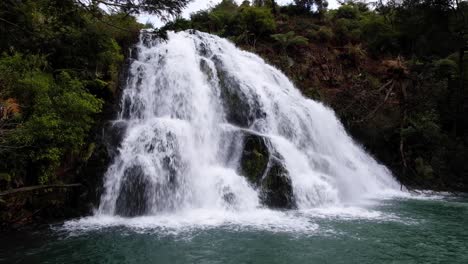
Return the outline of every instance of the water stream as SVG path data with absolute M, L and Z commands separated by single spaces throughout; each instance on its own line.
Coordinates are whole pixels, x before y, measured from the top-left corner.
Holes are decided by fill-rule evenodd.
M 137 55 L 130 68 L 129 80 L 122 97 L 122 108 L 117 123 L 126 129 L 116 157 L 105 176 L 105 192 L 95 216 L 146 216 L 202 210 L 208 214 L 241 214 L 247 211 L 263 210 L 267 207 L 260 198 L 262 190 L 242 175 L 241 156 L 245 147 L 244 140 L 249 135 L 254 135 L 262 139 L 270 154 L 268 167 L 279 163 L 291 185 L 294 204 L 298 209 L 307 209 L 319 206 L 333 206 L 359 203 L 366 198 L 399 192 L 399 185 L 385 167 L 379 164 L 349 137 L 332 110 L 320 103 L 303 97 L 286 76 L 254 54 L 242 51 L 226 40 L 206 33 L 188 31 L 169 34 L 167 42 L 154 39 L 143 33 L 136 51 Z

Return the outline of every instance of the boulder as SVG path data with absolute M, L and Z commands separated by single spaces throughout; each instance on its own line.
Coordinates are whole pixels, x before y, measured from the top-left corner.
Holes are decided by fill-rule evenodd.
M 292 183 L 287 171 L 280 160 L 274 158 L 270 160 L 270 166 L 266 175 L 263 179 L 261 184 L 262 188 L 262 192 L 260 197 L 263 204 L 271 208 L 295 208 L 296 205 L 293 192 Z
M 252 134 L 247 134 L 244 139 L 244 146 L 242 154 L 240 161 L 240 166 L 242 175 L 246 176 L 250 182 L 256 185 L 260 184 L 263 177 L 267 169 L 270 155 L 267 144 L 266 143 L 266 139 L 260 136 Z
M 261 192 L 260 198 L 263 205 L 272 208 L 279 208 L 288 209 L 296 207 L 291 180 L 281 158 L 277 158 L 278 154 L 273 153 L 268 146 L 270 145 L 269 139 L 262 136 L 250 133 L 246 133 L 244 139 L 244 146 L 240 161 L 240 173 L 246 177 L 251 184 Z
M 142 168 L 138 166 L 133 167 L 129 168 L 125 171 L 125 174 L 116 203 L 115 214 L 126 217 L 132 217 L 144 215 L 147 213 L 150 208 L 150 202 L 148 198 L 148 188 L 152 185 L 144 174 Z

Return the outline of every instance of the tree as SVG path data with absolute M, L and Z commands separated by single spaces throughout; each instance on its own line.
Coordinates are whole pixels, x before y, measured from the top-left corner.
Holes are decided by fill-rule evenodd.
M 105 5 L 109 9 L 113 11 L 121 11 L 129 14 L 133 14 L 148 13 L 158 15 L 164 18 L 168 16 L 173 16 L 179 14 L 182 10 L 191 0 L 124 0 L 90 0 L 92 1 L 84 0 L 74 0 L 83 6 L 88 6 L 89 1 L 91 7 L 98 8 L 99 5 Z
M 124 60 L 124 52 L 136 41 L 142 25 L 137 22 L 134 16 L 124 13 L 105 12 L 90 5 L 83 6 L 76 0 L 47 0 L 35 1 L 29 0 L 15 1 L 0 1 L 0 83 L 0 174 L 8 175 L 12 185 L 0 179 L 0 188 L 19 187 L 23 185 L 61 181 L 67 182 L 74 181 L 74 170 L 94 140 L 92 131 L 95 123 L 99 123 L 104 114 L 100 114 L 104 103 L 108 105 L 114 100 L 120 70 Z M 73 171 L 65 178 L 59 178 L 64 168 Z
M 297 7 L 298 6 L 302 8 L 307 10 L 311 10 L 315 7 L 318 13 L 322 13 L 327 10 L 328 4 L 327 0 L 293 0 Z
M 256 7 L 246 7 L 241 10 L 240 14 L 240 18 L 241 35 L 244 35 L 247 40 L 247 43 L 249 43 L 250 35 L 252 38 L 251 45 L 255 46 L 257 39 L 262 37 L 273 32 L 276 28 L 276 23 L 273 16 L 271 12 L 268 8 Z

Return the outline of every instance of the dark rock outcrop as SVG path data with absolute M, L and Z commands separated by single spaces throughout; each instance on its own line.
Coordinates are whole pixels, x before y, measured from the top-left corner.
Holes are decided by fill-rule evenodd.
M 287 171 L 284 167 L 281 161 L 274 158 L 270 160 L 270 166 L 267 173 L 262 182 L 262 192 L 261 197 L 262 203 L 269 207 L 276 208 L 292 208 L 296 207 L 293 191 L 292 184 Z
M 261 181 L 267 169 L 270 155 L 266 142 L 266 139 L 257 135 L 249 134 L 244 137 L 244 146 L 240 163 L 241 169 L 241 173 L 248 178 L 251 183 L 256 184 L 261 184 Z
M 269 148 L 270 143 L 268 139 L 259 135 L 246 133 L 244 140 L 244 147 L 240 162 L 240 173 L 246 177 L 252 185 L 259 189 L 261 193 L 260 197 L 262 204 L 271 208 L 281 208 L 288 209 L 296 207 L 293 191 L 292 184 L 287 171 L 283 164 L 282 159 L 275 156 Z
M 266 114 L 261 108 L 257 98 L 254 97 L 257 95 L 246 93 L 246 90 L 241 87 L 242 81 L 235 78 L 225 69 L 221 58 L 215 55 L 212 58 L 215 65 L 217 74 L 219 81 L 221 95 L 226 113 L 226 118 L 229 123 L 242 127 L 250 127 L 255 120 L 265 118 Z
M 147 188 L 152 185 L 148 181 L 144 174 L 143 170 L 138 166 L 127 169 L 125 172 L 125 177 L 120 189 L 120 193 L 117 199 L 115 213 L 120 216 L 131 217 L 138 216 L 146 214 L 150 207 L 149 200 L 147 196 L 148 192 Z

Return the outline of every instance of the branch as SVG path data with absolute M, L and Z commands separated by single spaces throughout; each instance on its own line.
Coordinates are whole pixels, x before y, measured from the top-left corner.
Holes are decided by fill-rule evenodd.
M 373 117 L 378 110 L 386 103 L 390 95 L 394 88 L 394 86 L 393 84 L 389 90 L 388 90 L 384 99 L 383 102 L 382 102 L 373 109 L 367 116 L 360 120 L 356 121 L 356 123 L 364 122 L 364 121 L 368 120 Z
M 96 13 L 87 6 L 87 5 L 83 3 L 79 0 L 77 0 L 77 3 L 84 9 L 89 13 L 96 19 L 100 22 L 106 25 L 122 31 L 128 32 L 132 32 L 130 30 L 123 28 L 120 27 L 112 24 L 103 20 L 95 14 Z M 103 1 L 99 1 L 97 2 L 101 2 Z
M 18 28 L 21 30 L 31 34 L 36 34 L 14 23 L 9 21 L 2 18 L 0 18 L 0 21 L 4 21 L 3 22 Z
M 13 194 L 28 192 L 39 190 L 47 189 L 51 189 L 51 188 L 55 189 L 81 187 L 82 185 L 83 184 L 76 183 L 74 184 L 65 184 L 47 185 L 43 185 L 31 186 L 19 188 L 14 189 L 2 192 L 0 192 L 0 196 L 5 196 Z

